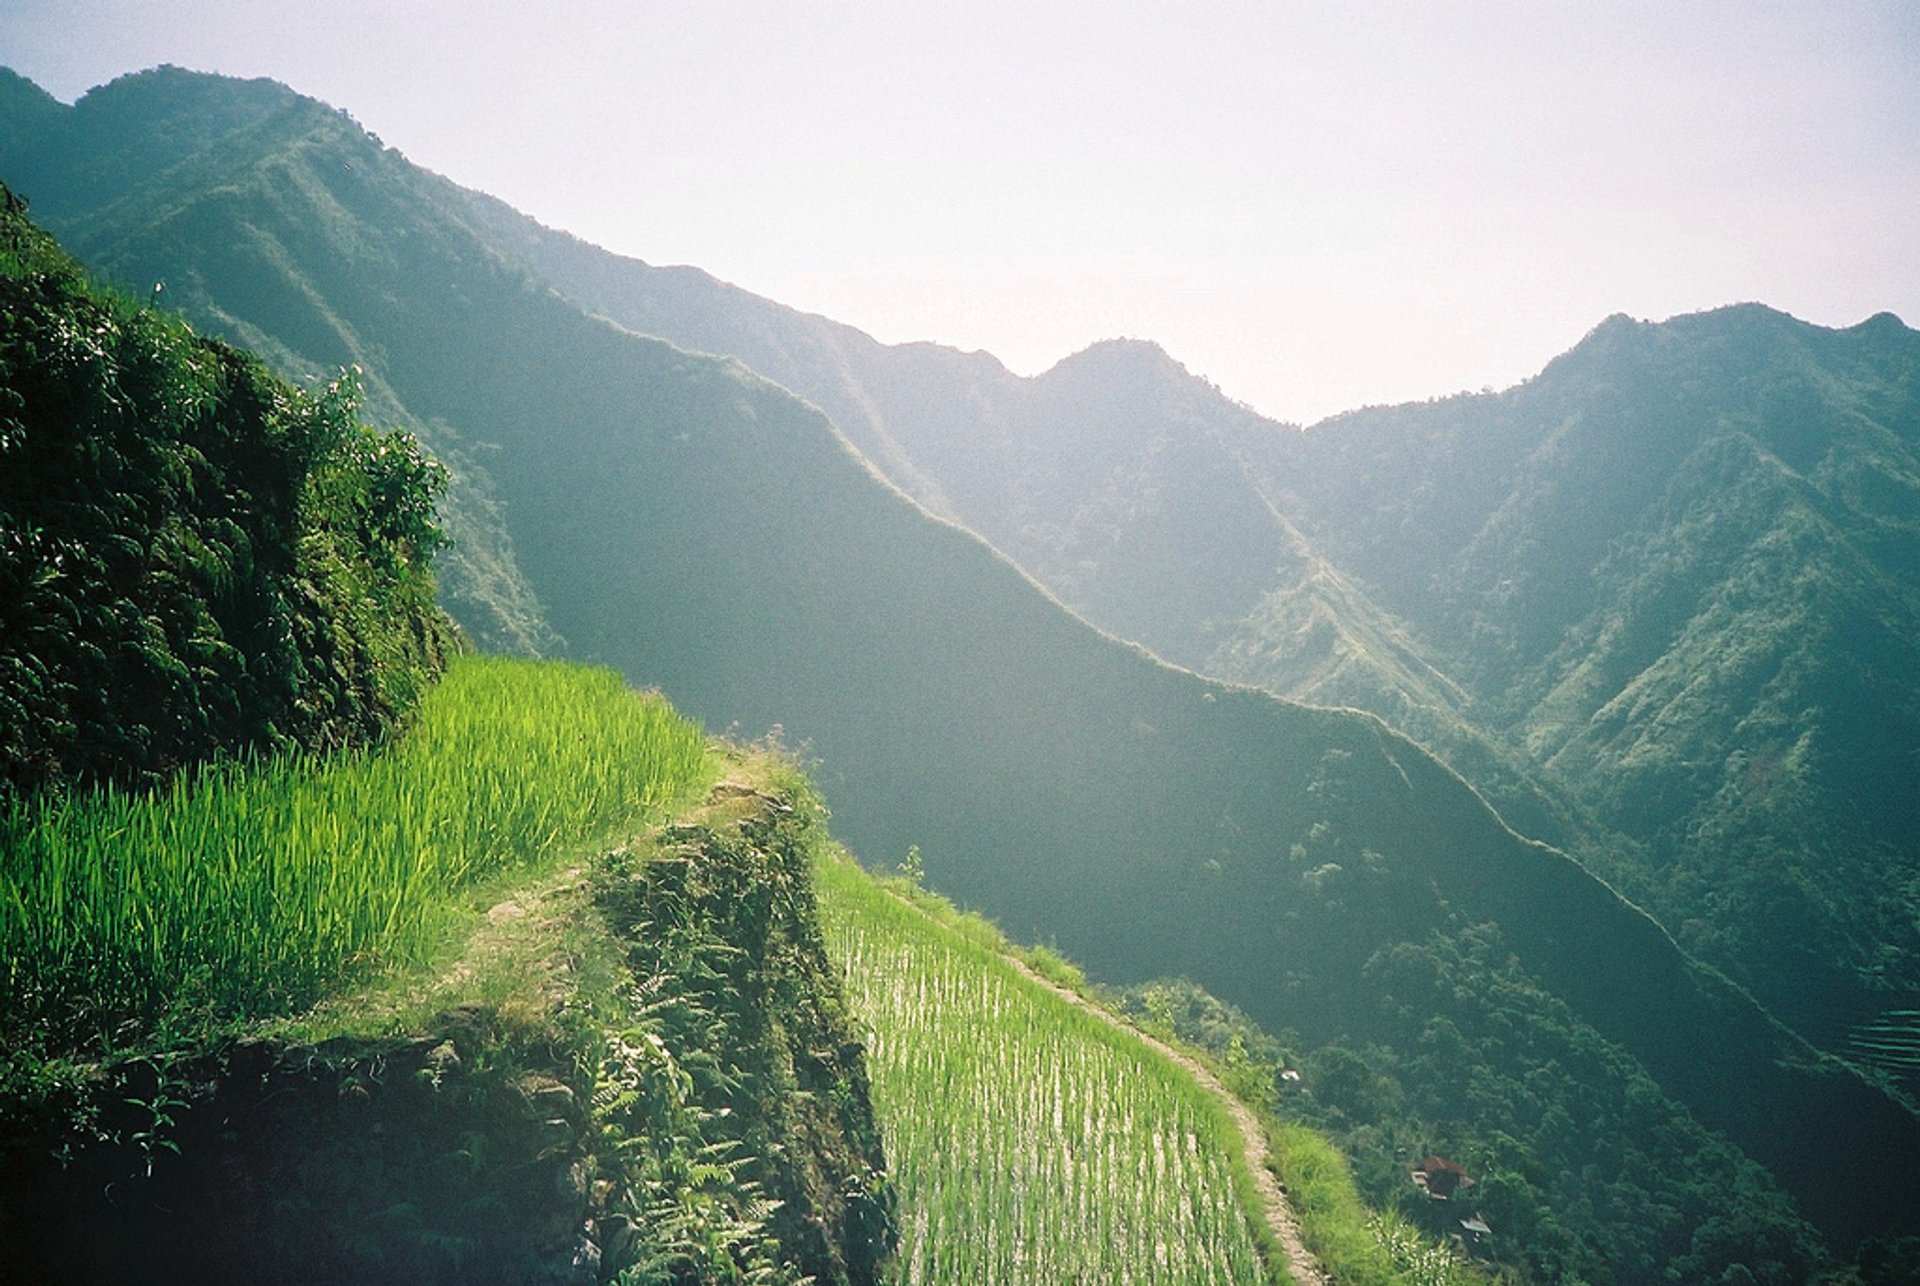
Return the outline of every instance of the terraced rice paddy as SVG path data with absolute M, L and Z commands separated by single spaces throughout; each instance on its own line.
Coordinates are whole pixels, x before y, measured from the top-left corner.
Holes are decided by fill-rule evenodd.
M 1860 1062 L 1881 1068 L 1898 1078 L 1920 1078 L 1920 1010 L 1888 1011 L 1871 1023 L 1856 1028 L 1848 1035 L 1849 1054 Z
M 213 768 L 149 796 L 106 791 L 40 798 L 0 812 L 0 1036 L 68 1048 L 110 1042 L 122 1024 L 220 1021 L 293 1010 L 368 969 L 421 956 L 463 890 L 510 869 L 537 867 L 553 853 L 652 818 L 710 771 L 701 730 L 657 698 L 635 695 L 613 671 L 465 656 L 424 700 L 413 727 L 391 747 L 318 759 L 302 756 Z
M 1236 1190 L 1231 1159 L 1238 1137 L 1220 1105 L 1174 1066 L 1134 1037 L 1074 1007 L 1021 973 L 992 946 L 907 905 L 842 860 L 821 864 L 819 894 L 829 950 L 845 969 L 850 1007 L 870 1031 L 869 1070 L 901 1207 L 901 1279 L 911 1286 L 1053 1282 L 1222 1284 L 1268 1282 Z

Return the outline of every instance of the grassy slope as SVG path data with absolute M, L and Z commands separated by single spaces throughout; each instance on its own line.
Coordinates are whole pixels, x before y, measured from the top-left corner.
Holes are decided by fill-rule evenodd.
M 875 1091 L 902 1195 L 903 1265 L 912 1281 L 1029 1280 L 1044 1262 L 1078 1262 L 1100 1280 L 1241 1280 L 1252 1267 L 1236 1247 L 1233 1260 L 1198 1260 L 1184 1270 L 1152 1250 L 1110 1261 L 1117 1239 L 1142 1233 L 1125 1216 L 1167 1203 L 1163 1178 L 1144 1189 L 1128 1189 L 1154 1163 L 1126 1153 L 1154 1127 L 1136 1118 L 1124 1139 L 1091 1147 L 1076 1117 L 1101 1115 L 1105 1104 L 1083 1102 L 1086 1087 L 1113 1077 L 1116 1057 L 1128 1084 L 1095 1095 L 1184 1117 L 1195 1111 L 1185 1073 L 1141 1040 L 1126 1039 L 1115 1027 L 1135 1025 L 1091 988 L 1082 972 L 1049 948 L 1018 949 L 991 923 L 901 879 L 879 879 L 828 847 L 817 864 L 823 921 L 847 977 L 851 1006 L 872 1031 Z M 1316 1266 L 1332 1280 L 1366 1286 L 1484 1282 L 1485 1275 L 1397 1215 L 1368 1209 L 1345 1160 L 1323 1133 L 1279 1115 L 1261 1075 L 1225 1066 L 1158 1027 L 1154 1039 L 1213 1069 L 1215 1093 L 1235 1093 L 1265 1134 L 1265 1153 Z M 1173 1211 L 1173 1222 L 1187 1221 L 1232 1188 L 1270 1278 L 1289 1281 L 1285 1246 L 1265 1227 L 1262 1195 L 1245 1169 L 1247 1153 L 1231 1123 L 1212 1110 L 1199 1113 L 1207 1128 L 1188 1137 L 1227 1154 L 1233 1176 L 1212 1175 L 1213 1191 L 1189 1194 L 1191 1211 Z M 1039 1246 L 1007 1232 L 1021 1225 L 1052 1230 Z M 1068 1152 L 1068 1161 L 1040 1156 L 1033 1141 Z M 953 1113 L 953 1102 L 984 1103 L 985 1112 Z M 1110 1193 L 1106 1203 L 1087 1197 L 1102 1188 Z M 1074 991 L 1082 1004 L 1065 999 L 1055 988 Z
M 1659 930 L 1557 854 L 1518 841 L 1463 784 L 1414 747 L 1359 715 L 1304 710 L 1197 680 L 1084 628 L 978 541 L 940 523 L 882 484 L 816 412 L 732 366 L 688 355 L 594 321 L 497 260 L 445 199 L 447 187 L 378 149 L 338 116 L 264 89 L 286 137 L 262 153 L 226 146 L 227 184 L 115 209 L 85 205 L 86 152 L 73 181 L 43 167 L 51 210 L 67 209 L 88 249 L 126 273 L 167 276 L 196 308 L 324 360 L 357 356 L 420 419 L 487 443 L 523 566 L 573 644 L 663 688 L 714 727 L 782 725 L 824 757 L 821 775 L 855 847 L 884 859 L 919 843 L 933 883 L 992 910 L 1022 937 L 1051 936 L 1107 977 L 1188 973 L 1268 1021 L 1328 1035 L 1368 1025 L 1380 993 L 1364 969 L 1374 951 L 1479 917 L 1498 917 L 1517 959 L 1701 1114 L 1773 1164 L 1841 1236 L 1907 1219 L 1886 1181 L 1915 1135 L 1912 1118 L 1839 1069 L 1797 1070 L 1810 1055 L 1718 979 L 1693 969 Z M 78 109 L 103 136 L 134 128 L 125 108 L 165 84 L 139 81 Z M 1298 866 L 1326 840 L 1356 881 L 1329 904 L 1323 858 Z M 152 159 L 103 144 L 122 167 Z
M 54 1055 L 109 1055 L 126 1036 L 176 1038 L 309 1006 L 376 965 L 417 964 L 429 954 L 472 887 L 552 863 L 554 856 L 651 823 L 709 774 L 700 731 L 659 701 L 630 701 L 614 674 L 462 656 L 429 695 L 415 725 L 395 747 L 320 760 L 302 756 L 205 770 L 154 796 L 103 792 L 37 798 L 4 814 L 7 860 L 0 872 L 0 959 L 5 959 L 6 1001 L 0 1021 L 8 1047 Z
M 7 925 L 6 1079 L 0 1105 L 0 1264 L 46 1281 L 102 1280 L 144 1253 L 157 1280 L 530 1280 L 541 1257 L 566 1262 L 587 1227 L 606 1263 L 713 1273 L 726 1263 L 760 1281 L 871 1282 L 888 1240 L 880 1154 L 859 1053 L 821 944 L 810 887 L 817 815 L 752 787 L 706 791 L 724 766 L 694 725 L 605 670 L 472 657 L 460 659 L 402 743 L 372 754 L 209 771 L 156 798 L 65 801 L 14 834 L 0 893 L 27 867 L 30 917 Z M 81 849 L 76 840 L 105 827 L 114 843 Z

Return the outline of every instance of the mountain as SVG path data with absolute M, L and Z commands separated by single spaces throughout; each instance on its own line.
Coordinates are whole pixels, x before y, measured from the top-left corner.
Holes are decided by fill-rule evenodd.
M 53 128 L 64 115 L 64 105 L 36 84 L 7 68 L 0 67 L 0 148 L 12 151 L 22 146 L 48 128 Z
M 992 548 L 897 490 L 821 411 L 735 362 L 688 352 L 589 314 L 500 243 L 470 195 L 410 165 L 338 113 L 271 83 L 226 81 L 163 68 L 98 88 L 0 161 L 0 172 L 77 252 L 120 280 L 154 281 L 203 325 L 257 343 L 297 372 L 362 365 L 371 415 L 389 412 L 462 460 L 454 485 L 484 489 L 469 513 L 502 522 L 486 549 L 510 590 L 489 591 L 481 559 L 450 606 L 499 644 L 515 602 L 579 654 L 611 661 L 717 728 L 782 729 L 814 753 L 841 835 L 874 862 L 921 848 L 929 881 L 1029 938 L 1050 938 L 1113 980 L 1184 972 L 1263 1021 L 1318 1042 L 1356 1041 L 1444 1070 L 1459 1127 L 1537 1146 L 1539 1199 L 1574 1209 L 1591 1173 L 1662 1198 L 1636 1213 L 1572 1214 L 1589 1238 L 1638 1238 L 1651 1272 L 1694 1252 L 1697 1227 L 1755 1221 L 1803 1267 L 1807 1234 L 1775 1185 L 1837 1242 L 1914 1227 L 1898 1180 L 1920 1139 L 1920 1122 L 1903 1103 L 1782 1028 L 1735 986 L 1691 961 L 1656 923 L 1559 852 L 1520 837 L 1454 772 L 1368 714 L 1295 705 L 1178 670 L 1082 622 Z M 1547 1084 L 1578 1059 L 1590 1079 L 1556 1089 L 1545 1125 L 1514 1095 L 1535 1070 Z M 1441 1011 L 1485 1017 L 1488 1044 L 1445 1043 Z M 1724 1132 L 1772 1172 L 1771 1179 L 1702 1126 Z M 1090 358 L 1140 359 L 1132 345 Z
M 1680 931 L 1683 941 L 1827 1042 L 1882 1008 L 1911 1008 L 1920 991 L 1915 872 L 1920 863 L 1920 710 L 1915 693 L 1920 625 L 1920 336 L 1885 314 L 1846 330 L 1825 330 L 1753 305 L 1648 325 L 1613 318 L 1531 382 L 1499 395 L 1353 414 L 1272 445 L 1255 466 L 1264 486 L 1332 560 L 1398 616 L 1471 696 L 1473 720 L 1639 846 L 1639 863 L 1618 862 L 1608 873 Z M 1269 675 L 1240 671 L 1238 678 L 1284 683 L 1291 659 L 1274 657 Z
M 1920 917 L 1915 917 L 1920 753 L 1914 707 L 1915 429 L 1919 340 L 1891 315 L 1833 332 L 1751 305 L 1650 326 L 1615 317 L 1535 379 L 1506 393 L 1355 412 L 1303 431 L 1261 420 L 1147 343 L 1101 343 L 1026 381 L 986 357 L 923 345 L 892 346 L 680 268 L 659 268 L 601 251 L 476 196 L 495 240 L 587 308 L 683 346 L 730 355 L 820 405 L 890 478 L 926 505 L 980 532 L 1088 621 L 1197 670 L 1315 703 L 1367 708 L 1427 745 L 1482 789 L 1514 826 L 1572 852 L 1654 910 L 1689 945 L 1831 1048 L 1880 1011 L 1920 1005 Z
M 1432 661 L 1407 627 L 1313 544 L 1269 495 L 1262 463 L 1297 431 L 1258 417 L 1146 341 L 1103 341 L 1032 380 L 1014 376 L 989 355 L 922 343 L 885 346 L 851 326 L 782 306 L 687 267 L 655 267 L 545 227 L 494 198 L 466 192 L 470 210 L 504 253 L 596 314 L 688 349 L 731 356 L 822 408 L 869 460 L 924 506 L 981 534 L 1087 621 L 1181 664 L 1313 703 L 1369 709 L 1432 748 L 1476 784 L 1521 831 L 1589 858 L 1632 843 L 1603 827 L 1574 800 L 1465 715 L 1472 696 Z
M 783 307 L 688 268 L 658 268 L 605 251 L 540 225 L 497 201 L 474 194 L 471 205 L 499 245 L 590 311 L 690 350 L 725 354 L 816 404 L 887 477 L 933 512 L 968 525 L 1022 564 L 1067 603 L 1112 631 L 1170 656 L 1212 642 L 1268 590 L 1272 566 L 1300 552 L 1298 539 L 1253 489 L 1210 419 L 1223 411 L 1243 429 L 1262 422 L 1189 375 L 1154 343 L 1119 340 L 1095 345 L 1034 379 L 1017 378 L 986 353 L 962 353 L 933 344 L 882 345 L 853 328 Z M 1141 557 L 1153 563 L 1145 578 L 1175 597 L 1130 595 L 1124 568 Z
M 146 101 L 130 83 L 106 87 L 99 109 L 76 113 L 16 76 L 0 80 L 0 118 L 14 122 L 21 138 L 3 154 L 30 180 L 40 164 L 60 167 L 59 200 L 36 200 L 34 214 L 72 248 L 88 244 L 83 224 L 115 228 L 134 218 L 164 218 L 181 236 L 194 234 L 178 220 L 214 218 L 206 209 L 188 213 L 176 205 L 181 192 L 210 192 L 216 205 L 236 198 L 234 157 L 296 145 L 310 126 L 311 101 L 263 91 L 264 83 L 200 77 L 169 69 L 155 74 L 170 90 L 162 101 Z M 381 377 L 382 362 L 363 361 L 362 406 L 365 416 L 429 442 L 453 478 L 440 515 L 454 545 L 436 561 L 444 597 L 469 634 L 482 644 L 539 656 L 563 648 L 521 574 L 484 467 L 450 428 L 420 422 Z M 168 280 L 167 302 L 197 315 L 207 328 L 266 358 L 276 369 L 312 384 L 335 376 L 361 353 L 351 323 L 339 316 L 312 280 L 294 271 L 272 282 L 223 280 L 216 265 L 213 281 Z M 157 279 L 134 261 L 95 259 L 89 265 L 139 298 L 147 298 Z M 126 110 L 164 113 L 141 126 L 147 147 L 134 167 L 124 165 L 116 140 Z M 263 306 L 280 309 L 289 319 L 287 334 L 269 334 L 246 321 L 250 310 Z M 325 183 L 305 191 L 274 194 L 282 209 L 312 199 L 324 210 L 331 204 Z M 278 292 L 271 300 L 250 295 L 262 288 Z M 243 293 L 234 301 L 221 295 L 231 285 Z M 352 177 L 344 168 L 327 182 Z M 239 237 L 258 235 L 244 226 Z

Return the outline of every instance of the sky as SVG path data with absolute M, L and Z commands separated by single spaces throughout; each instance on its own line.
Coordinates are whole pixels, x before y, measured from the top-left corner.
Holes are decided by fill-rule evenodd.
M 410 0 L 0 0 L 0 60 L 69 102 L 97 83 L 160 63 L 280 81 L 342 109 L 408 158 L 607 248 L 657 264 L 690 263 L 769 298 L 854 325 L 887 342 L 929 340 L 988 352 L 1029 375 L 1103 337 L 1149 338 L 1232 396 L 1275 418 L 1307 423 L 1340 410 L 1517 383 L 1614 312 L 1648 319 L 1754 300 L 1824 325 L 1851 325 L 1884 310 L 1920 326 L 1920 5 L 1907 0 L 1380 4 L 1189 0 L 1183 3 L 936 2 L 438 3 Z

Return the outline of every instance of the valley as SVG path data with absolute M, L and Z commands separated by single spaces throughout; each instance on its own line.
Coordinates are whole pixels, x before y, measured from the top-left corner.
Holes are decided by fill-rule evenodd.
M 1305 429 L 1262 420 L 1146 342 L 1104 342 L 1028 380 L 985 355 L 874 340 L 685 270 L 616 258 L 414 166 L 339 112 L 278 85 L 163 69 L 115 80 L 68 107 L 16 78 L 0 82 L 0 174 L 75 254 L 134 296 L 156 283 L 195 325 L 310 383 L 355 370 L 361 416 L 416 435 L 448 473 L 441 603 L 484 651 L 567 656 L 612 668 L 716 732 L 797 746 L 851 850 L 883 870 L 915 853 L 930 888 L 1121 987 L 1184 976 L 1287 1044 L 1309 1078 L 1301 1114 L 1347 1146 L 1371 1202 L 1404 1201 L 1410 1162 L 1441 1152 L 1480 1171 L 1501 1264 L 1539 1280 L 1709 1280 L 1758 1260 L 1775 1281 L 1841 1271 L 1859 1248 L 1920 1234 L 1900 1182 L 1920 1137 L 1900 1016 L 1915 1006 L 1914 567 L 1920 564 L 1920 338 L 1889 315 L 1833 332 L 1751 305 L 1647 324 L 1617 317 L 1515 389 L 1351 413 Z M 1264 1271 L 1219 1170 L 1187 1184 L 1215 1203 L 1175 1240 L 1247 1281 Z M 973 1243 L 959 1230 L 903 1243 L 909 1266 Z M 1203 1103 L 1177 1133 L 1217 1131 Z

